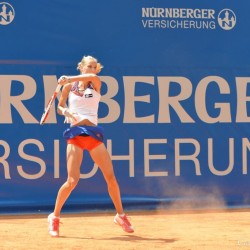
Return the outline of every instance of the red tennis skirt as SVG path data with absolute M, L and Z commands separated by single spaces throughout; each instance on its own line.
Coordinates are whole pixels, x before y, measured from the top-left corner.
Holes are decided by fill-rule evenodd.
M 90 151 L 95 148 L 99 145 L 104 143 L 96 139 L 91 136 L 83 136 L 79 135 L 67 140 L 67 144 L 71 144 L 75 145 L 79 147 L 83 150 L 87 150 Z

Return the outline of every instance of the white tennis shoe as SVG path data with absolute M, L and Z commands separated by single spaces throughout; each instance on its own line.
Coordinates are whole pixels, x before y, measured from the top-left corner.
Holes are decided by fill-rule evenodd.
M 128 233 L 133 233 L 134 231 L 133 227 L 130 222 L 126 214 L 122 216 L 118 214 L 114 217 L 114 223 L 115 223 L 122 227 L 123 230 Z
M 59 235 L 59 230 L 60 218 L 53 215 L 55 214 L 51 213 L 48 217 L 49 228 L 48 226 L 49 234 L 53 237 L 58 237 Z

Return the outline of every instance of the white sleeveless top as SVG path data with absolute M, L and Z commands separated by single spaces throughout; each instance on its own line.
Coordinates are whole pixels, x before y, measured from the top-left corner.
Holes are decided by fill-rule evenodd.
M 68 103 L 69 109 L 73 112 L 77 113 L 78 114 L 74 115 L 77 120 L 77 121 L 73 120 L 73 118 L 70 122 L 72 127 L 73 126 L 81 121 L 85 119 L 87 119 L 91 122 L 96 125 L 98 124 L 98 109 L 101 96 L 99 93 L 94 90 L 91 84 L 86 88 L 84 92 L 79 92 L 78 86 L 78 82 L 76 82 L 72 87 L 69 94 L 68 99 Z

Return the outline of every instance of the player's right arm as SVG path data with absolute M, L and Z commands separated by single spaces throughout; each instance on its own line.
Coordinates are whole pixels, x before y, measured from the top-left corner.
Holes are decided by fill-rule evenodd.
M 63 115 L 64 115 L 65 108 L 69 93 L 71 89 L 72 84 L 70 83 L 69 83 L 65 85 L 64 84 L 61 94 L 57 108 L 57 110 L 58 114 Z

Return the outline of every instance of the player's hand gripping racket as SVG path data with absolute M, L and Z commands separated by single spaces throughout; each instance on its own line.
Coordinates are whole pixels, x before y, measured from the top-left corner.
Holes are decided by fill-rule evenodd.
M 47 118 L 51 107 L 53 103 L 56 98 L 56 97 L 60 90 L 62 85 L 60 84 L 58 84 L 56 89 L 54 93 L 50 99 L 46 107 L 45 108 L 45 109 L 40 121 L 40 125 L 43 125 Z

